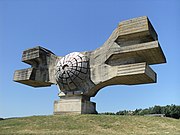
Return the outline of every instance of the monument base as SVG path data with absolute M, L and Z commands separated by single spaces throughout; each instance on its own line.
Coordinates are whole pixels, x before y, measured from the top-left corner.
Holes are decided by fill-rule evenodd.
M 59 98 L 61 99 L 59 100 L 54 102 L 54 114 L 95 114 L 97 113 L 96 108 L 96 103 L 90 101 L 90 98 L 89 98 L 82 96 L 64 96 Z

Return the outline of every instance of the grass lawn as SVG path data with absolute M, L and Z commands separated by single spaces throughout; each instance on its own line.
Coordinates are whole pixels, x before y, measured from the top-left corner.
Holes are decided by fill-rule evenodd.
M 50 116 L 35 116 L 19 118 L 14 118 L 10 119 L 0 120 L 0 134 L 5 134 L 9 135 L 14 134 L 22 134 L 22 135 L 26 134 L 30 135 L 32 134 L 47 135 L 55 134 L 54 135 L 58 134 L 63 135 L 180 135 L 180 119 L 175 119 L 163 117 L 163 118 L 159 117 L 139 116 L 127 116 L 105 115 L 52 115 Z

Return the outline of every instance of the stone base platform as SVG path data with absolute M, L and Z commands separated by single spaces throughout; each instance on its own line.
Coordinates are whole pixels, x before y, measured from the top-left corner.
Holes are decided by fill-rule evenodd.
M 59 100 L 54 102 L 54 112 L 55 116 L 57 114 L 95 114 L 97 113 L 96 108 L 96 103 L 90 101 L 90 98 L 89 98 L 82 96 L 64 96 L 59 98 L 61 99 Z

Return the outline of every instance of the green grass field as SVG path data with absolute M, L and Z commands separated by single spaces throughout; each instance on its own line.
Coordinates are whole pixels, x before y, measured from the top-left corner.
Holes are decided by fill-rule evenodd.
M 63 135 L 180 135 L 180 120 L 170 118 L 162 117 L 164 118 L 159 117 L 139 116 L 126 116 L 104 115 L 63 115 L 59 116 L 57 115 L 55 116 L 35 116 L 19 118 L 14 118 L 10 119 L 0 120 L 0 134 L 5 134 L 9 135 L 14 134 L 20 134 L 24 135 L 27 134 L 32 135 L 30 134 L 49 135 L 54 134 L 54 135 L 58 134 Z

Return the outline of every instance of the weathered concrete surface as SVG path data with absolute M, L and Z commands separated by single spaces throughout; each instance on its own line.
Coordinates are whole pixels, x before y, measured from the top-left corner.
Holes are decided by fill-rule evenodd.
M 146 16 L 144 16 L 120 22 L 117 28 L 113 32 L 107 41 L 99 48 L 93 51 L 88 52 L 74 52 L 69 54 L 64 57 L 59 57 L 54 54 L 50 51 L 46 49 L 41 47 L 37 47 L 23 51 L 22 61 L 26 63 L 31 65 L 31 68 L 20 70 L 15 71 L 14 77 L 14 81 L 26 84 L 34 87 L 38 87 L 49 86 L 53 84 L 57 84 L 60 89 L 60 101 L 55 101 L 54 108 L 54 114 L 69 113 L 96 113 L 95 104 L 90 101 L 90 97 L 95 96 L 100 89 L 106 86 L 113 85 L 131 85 L 151 83 L 155 83 L 157 79 L 156 73 L 151 69 L 149 65 L 154 64 L 166 63 L 165 57 L 158 41 L 158 37 L 156 32 L 149 20 Z
M 23 53 L 22 60 L 22 62 L 24 62 L 31 65 L 31 68 L 24 69 L 20 70 L 16 70 L 14 74 L 14 81 L 18 82 L 35 87 L 40 87 L 51 86 L 52 84 L 56 84 L 54 73 L 55 73 L 55 70 L 54 70 L 56 62 L 58 59 L 59 58 L 50 51 L 42 47 L 38 46 L 37 47 L 25 50 Z
M 68 113 L 77 114 L 95 114 L 97 113 L 96 108 L 96 104 L 93 102 L 91 102 L 89 97 L 85 97 L 80 95 L 81 96 L 62 96 L 59 101 L 55 101 L 54 104 L 54 114 L 70 114 Z

